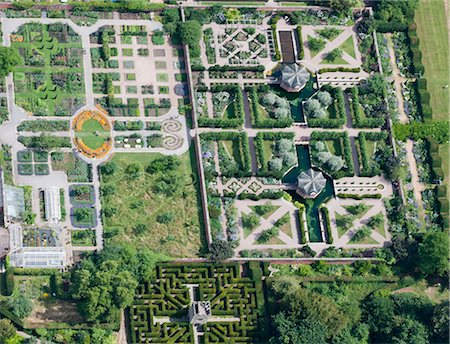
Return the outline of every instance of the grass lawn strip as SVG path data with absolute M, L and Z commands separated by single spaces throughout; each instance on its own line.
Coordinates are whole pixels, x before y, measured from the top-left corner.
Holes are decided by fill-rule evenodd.
M 354 58 L 356 58 L 356 56 L 354 46 L 354 41 L 353 36 L 349 36 L 348 38 L 340 47 L 342 50 L 343 51 L 349 55 Z
M 449 42 L 447 21 L 444 1 L 428 0 L 421 0 L 415 13 L 415 21 L 417 25 L 417 30 L 420 41 L 419 46 L 422 53 L 422 62 L 425 68 L 424 76 L 427 80 L 427 88 L 431 95 L 431 106 L 433 110 L 433 119 L 440 120 L 447 120 L 450 112 L 450 105 L 449 90 L 443 87 L 450 84 L 450 67 L 448 62 Z

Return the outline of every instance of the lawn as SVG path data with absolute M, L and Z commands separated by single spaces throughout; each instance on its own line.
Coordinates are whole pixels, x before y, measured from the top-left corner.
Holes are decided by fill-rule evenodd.
M 155 159 L 164 157 L 160 154 L 118 153 L 113 157 L 112 161 L 117 164 L 117 171 L 110 175 L 101 174 L 101 188 L 112 188 L 113 192 L 107 195 L 103 193 L 101 200 L 103 210 L 114 210 L 112 216 L 105 216 L 104 222 L 106 242 L 124 242 L 129 243 L 136 247 L 146 247 L 172 257 L 196 257 L 202 248 L 203 236 L 200 201 L 196 184 L 196 172 L 195 162 L 192 150 L 180 157 L 181 164 L 172 172 L 168 171 L 152 173 L 145 172 L 145 170 Z M 179 185 L 173 194 L 162 193 L 158 188 L 161 184 L 161 179 L 172 174 L 171 180 L 179 180 Z M 130 164 L 139 164 L 142 171 L 138 176 L 130 177 L 124 172 Z
M 350 36 L 340 47 L 342 50 L 354 58 L 356 58 L 354 46 L 354 43 L 353 36 Z
M 96 120 L 91 118 L 85 121 L 82 126 L 81 131 L 75 133 L 76 137 L 82 138 L 82 140 L 89 148 L 94 149 L 100 148 L 109 136 L 109 131 L 105 130 L 100 123 Z
M 449 90 L 442 87 L 450 84 L 450 70 L 448 61 L 449 55 L 448 30 L 447 23 L 448 19 L 445 13 L 444 1 L 430 0 L 421 0 L 415 14 L 415 20 L 420 41 L 420 49 L 422 53 L 422 62 L 425 68 L 425 74 L 424 76 L 427 80 L 427 88 L 431 94 L 431 104 L 433 111 L 433 119 L 446 120 L 450 112 L 449 100 Z
M 425 68 L 425 74 L 424 76 L 427 80 L 427 88 L 431 95 L 431 104 L 433 112 L 433 118 L 437 120 L 447 120 L 450 112 L 450 105 L 449 89 L 443 87 L 450 84 L 450 70 L 448 61 L 449 57 L 448 52 L 449 51 L 448 34 L 449 29 L 447 25 L 448 19 L 446 15 L 445 6 L 443 1 L 429 0 L 421 0 L 415 14 L 415 20 L 420 41 L 420 47 L 422 54 L 422 62 Z M 445 182 L 448 186 L 449 178 L 449 144 L 440 146 L 439 152 L 442 159 L 445 178 Z M 447 197 L 450 197 L 450 190 L 447 190 Z

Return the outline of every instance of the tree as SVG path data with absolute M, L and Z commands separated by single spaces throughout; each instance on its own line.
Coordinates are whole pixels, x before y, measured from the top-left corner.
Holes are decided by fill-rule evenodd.
M 333 10 L 341 17 L 344 17 L 350 15 L 352 7 L 356 6 L 357 2 L 357 0 L 330 0 L 329 7 Z
M 195 20 L 190 20 L 183 22 L 179 23 L 179 31 L 182 42 L 184 44 L 188 45 L 190 48 L 199 46 L 198 45 L 202 35 L 201 26 L 199 22 Z
M 293 143 L 292 140 L 286 139 L 281 139 L 277 141 L 275 145 L 278 152 L 283 152 L 292 151 L 293 147 Z
M 397 325 L 394 331 L 392 338 L 392 343 L 395 344 L 413 343 L 416 344 L 425 344 L 429 343 L 428 336 L 429 338 L 429 333 L 427 329 L 424 324 L 416 320 L 410 318 L 406 316 L 407 317 L 401 317 L 396 319 Z
M 285 151 L 282 155 L 283 163 L 285 166 L 293 166 L 297 161 L 297 155 L 294 153 L 289 151 Z
M 342 57 L 343 53 L 342 49 L 338 48 L 335 48 L 327 54 L 325 59 L 328 61 L 333 62 L 338 59 Z
M 320 103 L 317 99 L 311 98 L 304 103 L 304 108 L 307 115 L 310 115 L 320 109 L 321 109 L 321 105 Z
M 16 48 L 8 47 L 2 47 L 4 46 L 0 47 L 0 76 L 1 78 L 5 78 L 9 73 L 13 71 L 14 67 L 20 64 L 22 60 Z
M 117 163 L 113 161 L 109 161 L 102 165 L 101 165 L 100 169 L 103 174 L 108 175 L 112 175 L 116 172 L 118 168 Z
M 262 97 L 262 103 L 265 105 L 270 105 L 270 106 L 274 105 L 277 100 L 277 95 L 275 93 L 271 92 L 267 93 Z
M 439 342 L 445 343 L 449 342 L 449 329 L 450 325 L 449 314 L 450 301 L 444 301 L 435 307 L 433 315 L 431 319 L 431 327 L 433 334 Z
M 326 151 L 322 151 L 318 153 L 317 154 L 317 159 L 320 163 L 325 164 L 329 159 L 333 157 L 333 156 L 330 152 Z
M 280 119 L 288 117 L 290 114 L 290 110 L 286 108 L 281 107 L 277 107 L 273 112 L 273 116 L 278 119 Z
M 321 104 L 325 107 L 327 107 L 332 104 L 333 100 L 329 92 L 325 91 L 319 91 L 317 94 L 317 98 Z
M 427 275 L 431 275 L 435 274 L 439 276 L 443 276 L 447 274 L 449 269 L 448 261 L 449 259 L 449 240 L 448 233 L 442 232 L 433 232 L 425 234 L 422 243 L 420 243 L 418 252 L 419 266 L 422 272 Z
M 325 41 L 321 38 L 308 37 L 308 46 L 310 50 L 314 52 L 318 52 L 322 50 L 325 46 Z
M 234 251 L 230 242 L 223 240 L 215 240 L 211 245 L 211 247 L 208 254 L 208 259 L 214 262 L 219 262 L 230 258 L 234 256 Z
M 132 163 L 128 165 L 125 170 L 125 174 L 126 174 L 128 178 L 132 179 L 136 179 L 137 178 L 141 175 L 142 171 L 142 167 L 141 164 L 137 163 Z
M 270 344 L 308 344 L 312 343 L 317 344 L 326 344 L 327 342 L 324 329 L 326 326 L 317 319 L 308 319 L 297 321 L 284 312 L 280 312 L 274 316 L 273 323 L 277 333 L 277 336 L 271 339 Z
M 16 330 L 14 326 L 9 319 L 0 319 L 0 343 L 4 343 L 5 342 L 9 339 L 15 336 L 16 332 Z
M 336 156 L 332 156 L 331 158 L 327 160 L 327 164 L 332 171 L 337 171 L 341 170 L 344 166 L 344 160 L 340 157 Z
M 321 108 L 319 108 L 310 114 L 311 117 L 313 118 L 322 119 L 326 117 L 326 113 L 325 109 Z
M 272 158 L 269 162 L 269 170 L 276 171 L 280 171 L 283 167 L 283 159 L 279 158 Z
M 118 256 L 116 261 L 110 260 L 106 260 L 95 265 L 93 261 L 86 260 L 81 263 L 81 267 L 75 270 L 72 278 L 73 288 L 72 297 L 77 300 L 81 300 L 81 310 L 87 321 L 94 322 L 111 322 L 117 320 L 120 309 L 131 306 L 138 283 L 130 271 L 122 270 L 126 267 L 119 267 Z

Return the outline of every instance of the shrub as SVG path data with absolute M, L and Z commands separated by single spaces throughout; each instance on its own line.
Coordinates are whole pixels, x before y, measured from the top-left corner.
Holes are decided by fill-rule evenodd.
M 326 237 L 326 242 L 327 244 L 331 244 L 333 243 L 333 239 L 331 231 L 331 222 L 328 209 L 324 206 L 323 205 L 320 209 L 322 215 L 323 223 L 325 231 Z

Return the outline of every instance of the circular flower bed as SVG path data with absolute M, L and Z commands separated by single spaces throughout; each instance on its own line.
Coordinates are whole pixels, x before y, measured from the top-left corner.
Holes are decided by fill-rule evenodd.
M 112 147 L 112 141 L 110 133 L 111 131 L 111 126 L 106 115 L 98 111 L 92 111 L 88 110 L 82 112 L 78 115 L 77 115 L 73 121 L 73 129 L 75 133 L 74 143 L 82 154 L 90 158 L 102 158 L 109 152 Z

